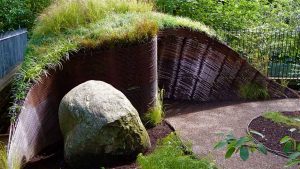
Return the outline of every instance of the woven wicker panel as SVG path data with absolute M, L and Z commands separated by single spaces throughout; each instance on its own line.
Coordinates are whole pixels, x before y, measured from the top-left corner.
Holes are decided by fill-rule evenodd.
M 160 32 L 159 35 L 158 59 L 159 81 L 159 86 L 165 89 L 167 99 L 182 100 L 201 102 L 227 100 L 240 100 L 242 99 L 239 93 L 240 87 L 250 83 L 256 83 L 264 87 L 267 87 L 271 98 L 294 98 L 299 96 L 296 92 L 288 88 L 282 86 L 264 76 L 253 67 L 242 57 L 226 45 L 210 37 L 203 33 L 182 28 L 180 29 L 168 29 Z
M 50 76 L 42 77 L 41 82 L 34 85 L 29 91 L 20 114 L 19 114 L 15 129 L 11 137 L 9 152 L 9 160 L 12 164 L 14 160 L 26 162 L 39 153 L 45 148 L 55 143 L 62 141 L 62 136 L 59 128 L 58 117 L 58 112 L 59 104 L 63 96 L 74 87 L 88 80 L 101 80 L 111 84 L 116 88 L 125 94 L 140 114 L 144 114 L 149 108 L 153 107 L 157 94 L 157 39 L 155 38 L 149 42 L 124 48 L 115 48 L 111 50 L 94 49 L 90 50 L 84 49 L 76 53 L 70 54 L 70 60 L 63 62 L 63 69 L 55 70 L 49 70 Z

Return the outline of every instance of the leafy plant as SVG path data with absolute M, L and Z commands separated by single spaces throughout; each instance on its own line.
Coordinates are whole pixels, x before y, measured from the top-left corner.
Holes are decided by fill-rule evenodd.
M 238 153 L 240 154 L 240 158 L 245 161 L 249 158 L 249 152 L 253 152 L 257 150 L 262 153 L 266 155 L 267 151 L 265 147 L 261 143 L 257 144 L 254 142 L 253 138 L 249 135 L 242 137 L 241 137 L 237 139 L 231 134 L 226 135 L 226 136 L 224 140 L 222 140 L 215 144 L 214 148 L 217 149 L 223 148 L 227 145 L 227 151 L 225 155 L 226 159 L 231 157 L 234 153 Z M 293 138 L 289 136 L 285 136 L 280 140 L 280 144 L 284 144 L 284 146 L 283 151 L 287 154 L 289 159 L 286 165 L 286 167 L 288 167 L 300 164 L 300 143 L 298 142 Z M 255 131 L 250 131 L 251 133 L 259 135 L 263 135 L 262 134 Z
M 183 143 L 180 139 L 175 133 L 172 133 L 163 139 L 158 143 L 157 147 L 152 154 L 147 155 L 139 154 L 138 159 L 137 157 L 137 162 L 141 168 L 142 169 L 193 169 L 191 168 L 198 169 L 216 169 L 216 168 L 215 164 L 208 159 L 204 158 L 200 159 L 195 156 L 190 149 L 192 148 Z
M 291 136 L 285 136 L 280 140 L 280 144 L 284 144 L 284 146 L 283 151 L 288 155 L 289 161 L 287 163 L 286 167 L 288 167 L 300 164 L 300 143 L 298 143 L 295 139 L 290 137 Z
M 146 123 L 145 121 L 146 126 L 151 126 L 149 127 L 155 126 L 160 123 L 162 122 L 164 115 L 164 110 L 163 101 L 164 91 L 162 88 L 158 93 L 157 99 L 154 107 L 153 107 L 146 113 L 145 118 L 144 116 Z
M 251 100 L 262 99 L 262 100 L 265 99 L 269 98 L 269 94 L 267 88 L 260 85 L 256 83 L 248 83 L 248 84 L 241 86 L 239 91 L 242 98 Z
M 225 138 L 214 145 L 214 149 L 220 149 L 226 147 L 226 151 L 227 149 L 225 156 L 226 159 L 230 158 L 233 154 L 238 153 L 239 153 L 241 159 L 245 161 L 249 158 L 249 155 L 257 150 L 262 153 L 267 155 L 267 151 L 265 147 L 261 144 L 255 144 L 252 137 L 249 135 L 243 137 L 237 138 L 232 135 L 233 134 L 227 134 Z

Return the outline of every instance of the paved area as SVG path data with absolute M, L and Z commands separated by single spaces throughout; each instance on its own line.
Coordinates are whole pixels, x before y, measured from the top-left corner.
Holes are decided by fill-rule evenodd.
M 266 156 L 257 152 L 255 156 L 251 155 L 249 161 L 243 162 L 236 154 L 233 158 L 225 160 L 224 156 L 225 154 L 225 150 L 213 150 L 213 145 L 218 141 L 222 139 L 222 136 L 216 134 L 222 132 L 227 133 L 231 132 L 236 136 L 240 137 L 245 135 L 247 124 L 254 118 L 258 116 L 263 112 L 272 111 L 289 111 L 300 110 L 300 99 L 285 99 L 283 100 L 277 100 L 258 102 L 236 103 L 212 103 L 198 104 L 174 103 L 167 106 L 167 120 L 179 133 L 183 140 L 192 142 L 194 152 L 201 156 L 210 156 L 217 161 L 216 162 L 219 168 L 226 169 L 283 169 L 287 160 L 284 158 L 270 153 Z

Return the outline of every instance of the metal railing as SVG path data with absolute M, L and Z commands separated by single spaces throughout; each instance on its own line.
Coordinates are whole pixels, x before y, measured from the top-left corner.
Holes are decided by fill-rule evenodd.
M 261 29 L 254 30 L 244 30 L 232 31 L 220 32 L 226 43 L 227 43 L 237 51 L 243 56 L 247 58 L 250 63 L 263 73 L 273 79 L 300 79 L 300 30 L 283 30 Z
M 27 43 L 27 32 L 24 28 L 19 30 L 13 31 L 0 34 L 0 78 L 4 77 L 5 75 L 17 65 L 21 62 L 22 62 L 24 58 L 24 54 Z

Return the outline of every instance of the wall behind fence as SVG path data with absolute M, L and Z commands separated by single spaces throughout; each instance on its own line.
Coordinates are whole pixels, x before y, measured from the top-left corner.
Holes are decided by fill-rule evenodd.
M 18 30 L 0 34 L 0 78 L 4 77 L 5 75 L 17 65 L 21 62 L 23 61 L 24 55 L 25 50 L 27 42 L 27 31 L 23 29 L 19 30 Z

